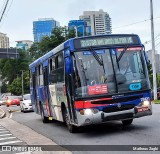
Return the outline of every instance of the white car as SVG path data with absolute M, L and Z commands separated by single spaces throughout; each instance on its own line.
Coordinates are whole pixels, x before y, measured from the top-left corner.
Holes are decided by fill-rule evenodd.
M 21 112 L 32 111 L 33 111 L 33 108 L 32 107 L 30 94 L 26 94 L 24 95 L 23 96 L 23 101 L 20 102 L 20 104 Z

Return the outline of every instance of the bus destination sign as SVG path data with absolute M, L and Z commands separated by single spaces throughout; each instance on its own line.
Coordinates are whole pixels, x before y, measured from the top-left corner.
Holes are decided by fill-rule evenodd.
M 126 36 L 109 36 L 95 37 L 89 38 L 77 39 L 75 43 L 76 48 L 82 48 L 97 46 L 107 46 L 122 45 L 132 44 L 136 45 L 134 44 L 139 44 L 139 41 L 136 35 L 128 35 Z
M 132 44 L 133 42 L 133 41 L 132 37 L 122 37 L 116 38 L 116 37 L 114 38 L 100 38 L 90 39 L 84 40 L 80 40 L 81 47 L 96 46 L 107 45 L 122 44 Z

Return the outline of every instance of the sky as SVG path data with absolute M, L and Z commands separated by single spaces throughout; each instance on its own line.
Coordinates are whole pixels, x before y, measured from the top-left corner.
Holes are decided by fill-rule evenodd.
M 33 21 L 37 21 L 40 18 L 53 18 L 58 21 L 59 21 L 61 26 L 68 25 L 69 20 L 78 20 L 80 15 L 83 15 L 83 11 L 97 11 L 100 9 L 108 13 L 112 20 L 112 33 L 115 34 L 120 33 L 118 34 L 131 33 L 137 34 L 140 36 L 142 43 L 146 46 L 146 50 L 151 49 L 151 33 L 150 10 L 150 0 L 10 0 L 6 11 L 4 17 L 0 23 L 0 32 L 7 34 L 10 40 L 10 46 L 15 46 L 15 41 L 22 40 L 33 40 Z M 153 0 L 154 29 L 155 43 L 156 49 L 160 54 L 160 8 L 159 10 L 160 4 L 160 0 Z M 1 11 L 4 4 L 5 0 L 0 0 L 0 7 Z

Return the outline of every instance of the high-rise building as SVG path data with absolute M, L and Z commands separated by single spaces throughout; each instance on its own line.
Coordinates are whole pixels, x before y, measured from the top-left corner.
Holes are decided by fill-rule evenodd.
M 155 56 L 156 69 L 156 73 L 160 73 L 160 54 L 157 53 L 157 50 Z M 147 52 L 146 50 L 146 53 L 148 57 L 148 59 L 152 65 L 152 50 L 148 50 Z
M 17 42 L 16 47 L 19 49 L 27 50 L 32 46 L 33 42 L 34 41 L 28 40 L 22 40 L 18 41 L 15 42 Z
M 76 30 L 76 35 L 79 36 L 85 36 L 86 34 L 86 29 L 87 23 L 85 21 L 81 20 L 71 20 L 70 22 L 69 20 L 68 27 L 69 30 L 74 29 Z
M 7 35 L 3 33 L 0 32 L 0 48 L 9 48 L 9 37 L 7 37 Z
M 112 32 L 111 18 L 110 17 L 108 13 L 103 11 L 101 8 L 99 11 L 85 11 L 84 10 L 83 15 L 82 14 L 79 18 L 84 21 L 87 22 L 88 29 L 90 26 L 91 35 L 106 34 L 111 34 Z
M 52 18 L 40 18 L 42 19 L 38 19 L 38 21 L 34 21 L 33 24 L 33 28 L 34 42 L 40 42 L 44 36 L 51 36 L 51 33 L 55 27 L 59 27 L 60 25 L 60 23 Z

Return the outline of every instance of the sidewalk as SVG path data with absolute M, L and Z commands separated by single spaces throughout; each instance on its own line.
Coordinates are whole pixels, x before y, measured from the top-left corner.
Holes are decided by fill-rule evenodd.
M 35 145 L 53 145 L 55 146 L 56 144 L 56 148 L 61 149 L 63 150 L 61 151 L 38 151 L 30 152 L 28 153 L 35 154 L 53 154 L 51 153 L 58 154 L 72 154 L 72 152 L 68 151 L 62 147 L 61 147 L 55 143 L 55 142 L 48 138 L 38 133 L 30 128 L 15 121 L 9 118 L 5 117 L 6 118 L 0 119 L 0 124 L 7 129 L 16 137 L 20 140 L 26 143 L 26 145 L 32 146 Z

